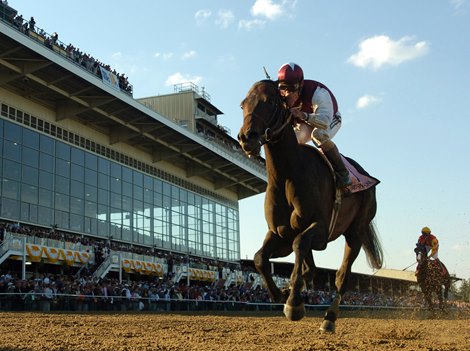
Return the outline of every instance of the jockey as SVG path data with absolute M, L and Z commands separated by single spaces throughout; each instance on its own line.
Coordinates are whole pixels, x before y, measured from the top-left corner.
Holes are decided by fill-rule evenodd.
M 341 125 L 341 115 L 339 111 L 336 99 L 331 91 L 323 84 L 317 81 L 304 79 L 303 71 L 301 67 L 294 63 L 287 63 L 282 65 L 278 72 L 278 85 L 280 93 L 295 119 L 295 129 L 298 142 L 302 144 L 308 143 L 311 139 L 316 146 L 320 148 L 331 164 L 337 176 L 337 187 L 344 189 L 352 183 L 350 178 L 349 173 L 344 164 L 338 149 L 332 139 L 339 129 Z
M 438 253 L 439 245 L 438 240 L 435 235 L 432 234 L 429 227 L 426 226 L 421 229 L 421 235 L 418 239 L 417 245 L 423 245 L 426 249 L 426 253 L 430 259 L 434 260 L 441 270 L 444 275 L 447 271 L 446 267 L 443 264 L 438 258 Z M 418 264 L 416 271 L 417 275 L 419 271 L 420 265 Z

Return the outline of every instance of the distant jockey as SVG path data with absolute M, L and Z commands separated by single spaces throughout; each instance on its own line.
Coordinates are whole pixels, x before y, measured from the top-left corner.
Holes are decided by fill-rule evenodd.
M 447 270 L 443 263 L 439 260 L 438 255 L 439 244 L 438 240 L 435 235 L 432 234 L 429 227 L 423 227 L 421 231 L 421 235 L 418 239 L 417 246 L 421 245 L 425 247 L 427 257 L 433 261 L 440 269 L 443 275 L 447 275 Z M 415 274 L 417 275 L 419 271 L 420 267 L 420 263 L 419 262 Z

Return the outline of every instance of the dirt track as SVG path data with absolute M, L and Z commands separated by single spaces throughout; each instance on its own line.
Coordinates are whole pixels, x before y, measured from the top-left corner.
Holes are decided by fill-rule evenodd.
M 248 316 L 159 314 L 53 314 L 27 313 L 0 313 L 0 351 L 35 350 L 77 351 L 164 350 L 195 350 L 199 351 L 212 350 L 222 351 L 229 350 L 353 350 L 454 351 L 470 351 L 470 314 L 455 313 L 440 318 L 428 319 L 411 312 L 406 316 L 402 314 L 389 315 L 382 312 L 361 312 L 357 313 L 345 312 L 337 324 L 336 334 L 323 334 L 317 331 L 322 319 L 320 315 L 308 316 L 299 322 L 289 322 L 282 315 L 266 316 L 253 313 Z

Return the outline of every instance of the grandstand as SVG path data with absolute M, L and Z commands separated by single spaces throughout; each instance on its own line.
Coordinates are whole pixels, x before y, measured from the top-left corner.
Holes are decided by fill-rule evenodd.
M 126 282 L 168 280 L 187 288 L 194 283 L 228 288 L 232 285 L 247 285 L 248 289 L 262 288 L 262 284 L 250 260 L 240 260 L 239 200 L 265 192 L 266 176 L 263 160 L 246 158 L 227 129 L 219 124 L 217 117 L 223 113 L 211 101 L 208 92 L 191 83 L 176 85 L 172 94 L 134 99 L 131 85 L 107 65 L 83 61 L 75 52 L 36 26 L 32 29 L 18 22 L 17 10 L 0 2 L 0 173 L 0 222 L 1 227 L 0 266 L 3 276 L 16 274 L 23 280 L 41 278 L 43 282 L 50 274 L 69 275 L 77 279 L 87 275 L 96 282 L 113 282 L 122 290 Z M 403 293 L 415 282 L 400 278 L 353 274 L 351 285 L 355 291 Z M 320 268 L 314 284 L 320 291 L 334 290 L 334 270 Z M 279 285 L 286 285 L 292 268 L 290 263 L 274 263 L 273 267 Z M 0 279 L 0 288 L 8 280 Z
M 1 192 L 2 206 L 1 217 L 6 220 L 58 230 L 185 255 L 192 255 L 228 262 L 237 262 L 239 258 L 239 199 L 264 192 L 266 177 L 262 164 L 244 157 L 237 144 L 217 123 L 217 115 L 222 113 L 209 102 L 207 93 L 197 94 L 197 87 L 192 86 L 189 95 L 183 90 L 173 95 L 183 97 L 187 104 L 196 104 L 193 114 L 183 111 L 180 117 L 194 123 L 192 128 L 175 122 L 173 116 L 163 116 L 132 97 L 127 91 L 111 85 L 113 73 L 97 75 L 78 62 L 57 42 L 50 47 L 38 39 L 39 27 L 33 32 L 16 28 L 10 15 L 7 21 L 1 21 L 0 52 L 2 144 L 2 159 L 4 172 Z M 41 39 L 50 37 L 42 31 Z M 17 13 L 11 9 L 2 13 Z M 209 128 L 218 132 L 208 134 Z

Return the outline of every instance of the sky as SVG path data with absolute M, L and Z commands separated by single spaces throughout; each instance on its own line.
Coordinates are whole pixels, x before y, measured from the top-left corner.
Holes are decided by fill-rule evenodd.
M 70 43 L 127 76 L 137 98 L 174 93 L 174 84 L 191 82 L 206 90 L 214 105 L 224 113 L 217 119 L 235 138 L 241 126 L 242 114 L 239 105 L 253 83 L 265 78 L 263 66 L 274 80 L 279 67 L 286 62 L 295 62 L 303 68 L 305 77 L 325 83 L 336 95 L 343 118 L 343 126 L 333 139 L 342 153 L 356 160 L 372 175 L 381 181 L 377 188 L 378 211 L 375 219 L 384 251 L 384 269 L 415 269 L 414 247 L 423 226 L 429 226 L 440 242 L 439 256 L 451 273 L 470 280 L 470 165 L 468 154 L 470 147 L 470 42 L 470 0 L 358 0 L 259 0 L 231 1 L 227 0 L 169 1 L 141 0 L 132 2 L 120 0 L 80 1 L 46 0 L 8 0 L 9 4 L 27 19 L 34 15 L 37 26 L 49 33 L 57 32 L 62 43 Z M 240 201 L 241 257 L 250 259 L 261 246 L 267 230 L 263 209 L 264 193 Z M 342 259 L 344 241 L 342 237 L 328 245 L 325 251 L 313 253 L 318 267 L 337 269 Z M 373 274 L 362 251 L 352 268 L 354 272 Z M 280 261 L 293 261 L 292 255 Z

